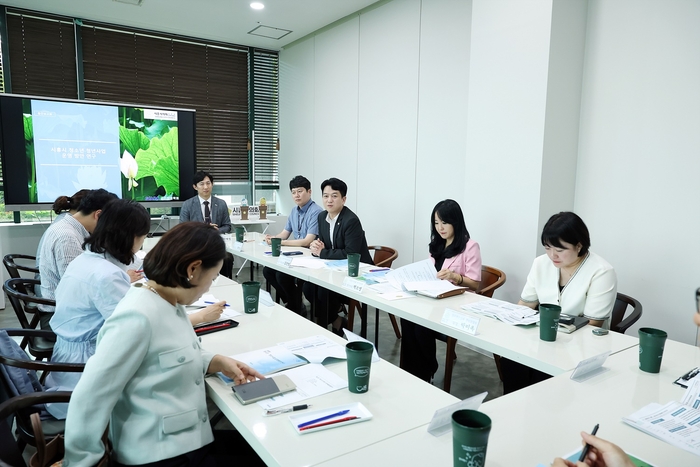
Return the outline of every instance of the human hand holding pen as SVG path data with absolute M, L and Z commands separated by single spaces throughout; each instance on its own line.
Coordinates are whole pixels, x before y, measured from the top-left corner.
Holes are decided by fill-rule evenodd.
M 579 461 L 575 463 L 570 461 L 559 458 L 555 459 L 551 466 L 556 467 L 635 467 L 630 459 L 622 449 L 616 445 L 608 441 L 585 432 L 581 432 L 584 444 L 591 445 L 584 462 Z
M 195 313 L 188 315 L 189 320 L 193 326 L 203 323 L 211 322 L 219 319 L 224 310 L 226 303 L 225 301 L 221 301 L 210 305 L 202 309 Z

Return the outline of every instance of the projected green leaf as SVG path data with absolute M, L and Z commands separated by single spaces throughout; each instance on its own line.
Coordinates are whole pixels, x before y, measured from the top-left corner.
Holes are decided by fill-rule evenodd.
M 150 145 L 150 140 L 146 135 L 138 130 L 125 128 L 120 125 L 119 130 L 119 137 L 125 148 L 130 154 L 136 154 L 141 149 L 148 149 Z
M 178 134 L 177 128 L 171 128 L 169 132 L 165 133 L 162 137 L 150 139 L 150 147 L 147 149 L 140 149 L 136 154 L 135 158 L 139 168 L 138 170 L 137 179 L 141 179 L 148 176 L 153 176 L 158 186 L 163 186 L 168 194 L 179 194 Z

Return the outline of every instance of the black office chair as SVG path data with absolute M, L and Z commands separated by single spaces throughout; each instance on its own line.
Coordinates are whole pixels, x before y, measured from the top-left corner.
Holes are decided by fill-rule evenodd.
M 6 280 L 4 287 L 6 293 L 19 322 L 22 328 L 27 330 L 36 329 L 41 324 L 42 329 L 48 329 L 48 321 L 46 318 L 42 323 L 42 317 L 46 317 L 50 318 L 50 313 L 41 313 L 35 305 L 40 304 L 51 306 L 55 306 L 55 301 L 50 299 L 43 298 L 32 295 L 29 291 L 34 289 L 41 282 L 35 279 L 21 278 L 15 278 Z M 51 333 L 49 338 L 41 336 L 26 336 L 20 345 L 21 349 L 26 349 L 31 355 L 40 360 L 50 358 L 52 354 L 55 341 L 55 335 Z
M 617 293 L 617 297 L 614 306 L 611 317 L 610 328 L 612 331 L 624 334 L 628 328 L 641 318 L 643 310 L 642 304 L 637 300 L 627 295 Z M 626 318 L 625 315 L 629 306 L 632 306 L 632 311 Z
M 36 405 L 48 402 L 67 402 L 71 393 L 56 391 L 46 392 L 37 376 L 37 371 L 42 371 L 42 378 L 51 371 L 70 372 L 82 372 L 85 365 L 74 363 L 44 362 L 29 359 L 28 357 L 10 337 L 15 336 L 28 337 L 28 336 L 49 338 L 52 331 L 17 329 L 2 329 L 0 333 L 0 401 L 0 424 L 5 423 L 10 415 L 14 416 L 18 436 L 16 446 L 21 453 L 28 444 L 35 445 L 34 434 L 30 419 L 30 414 L 42 411 L 42 405 Z M 63 432 L 65 426 L 64 421 L 49 417 L 42 421 L 42 426 L 45 436 L 49 438 Z M 46 395 L 62 396 L 61 398 L 48 400 L 42 398 Z
M 20 271 L 24 271 L 32 273 L 32 276 L 39 273 L 39 269 L 33 266 L 27 266 L 22 264 L 18 264 L 17 260 L 29 261 L 32 265 L 36 263 L 36 257 L 28 255 L 18 254 L 9 254 L 4 256 L 3 261 L 10 278 L 20 278 Z

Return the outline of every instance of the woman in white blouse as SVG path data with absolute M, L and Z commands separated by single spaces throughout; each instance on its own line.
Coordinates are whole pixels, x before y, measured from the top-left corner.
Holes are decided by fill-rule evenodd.
M 544 226 L 541 238 L 546 254 L 537 257 L 534 261 L 518 303 L 535 309 L 543 303 L 560 305 L 563 314 L 588 318 L 591 325 L 608 328 L 611 314 L 616 299 L 617 287 L 617 279 L 613 267 L 601 257 L 589 250 L 591 243 L 588 229 L 582 219 L 573 212 L 561 212 L 552 216 Z M 501 364 L 505 394 L 515 391 L 548 378 L 549 375 L 502 357 Z

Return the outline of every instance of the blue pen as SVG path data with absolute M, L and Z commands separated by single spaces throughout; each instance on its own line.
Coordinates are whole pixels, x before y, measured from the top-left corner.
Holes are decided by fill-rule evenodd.
M 215 304 L 216 302 L 209 301 L 205 301 L 204 303 L 209 304 Z M 228 304 L 223 305 L 226 307 L 227 307 L 231 306 Z
M 298 428 L 303 428 L 303 427 L 315 424 L 319 422 L 333 418 L 347 414 L 349 412 L 349 408 L 348 410 L 345 410 L 329 415 L 316 419 L 298 425 Z

